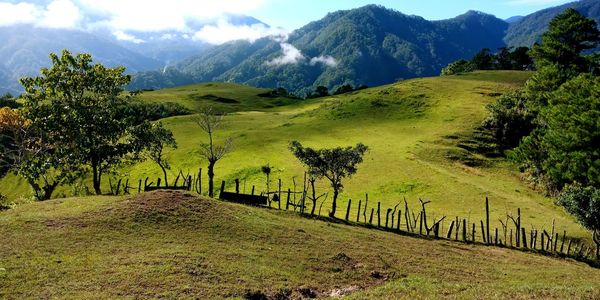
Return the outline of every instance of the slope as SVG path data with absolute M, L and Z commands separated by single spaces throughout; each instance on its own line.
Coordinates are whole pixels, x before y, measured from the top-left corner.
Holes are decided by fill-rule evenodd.
M 474 132 L 486 115 L 485 105 L 501 94 L 521 86 L 531 73 L 523 72 L 477 72 L 472 74 L 458 76 L 421 78 L 332 97 L 300 101 L 290 105 L 267 109 L 255 106 L 248 111 L 237 111 L 225 118 L 225 127 L 216 134 L 217 141 L 229 136 L 234 138 L 235 150 L 216 165 L 216 185 L 224 180 L 228 189 L 233 188 L 235 178 L 240 179 L 242 191 L 249 192 L 254 185 L 257 192 L 266 191 L 266 181 L 260 167 L 269 163 L 273 170 L 271 176 L 271 190 L 277 185 L 277 179 L 282 178 L 282 189 L 295 188 L 301 191 L 304 169 L 287 149 L 290 140 L 298 140 L 304 144 L 316 148 L 354 145 L 360 141 L 371 148 L 354 177 L 344 181 L 344 191 L 340 198 L 339 211 L 345 210 L 347 201 L 353 199 L 352 215 L 357 211 L 356 202 L 369 193 L 369 208 L 376 207 L 376 202 L 381 202 L 383 211 L 396 205 L 406 198 L 411 206 L 418 205 L 419 197 L 432 201 L 428 208 L 434 216 L 463 217 L 476 221 L 483 218 L 485 197 L 490 197 L 492 219 L 499 228 L 498 219 L 506 220 L 506 213 L 513 213 L 520 207 L 527 228 L 551 228 L 554 219 L 557 233 L 566 230 L 571 238 L 589 240 L 589 233 L 576 224 L 572 217 L 520 180 L 517 167 L 502 158 L 490 158 L 468 151 L 476 141 L 471 141 Z M 180 116 L 161 121 L 172 130 L 179 144 L 177 149 L 168 149 L 165 154 L 172 167 L 169 175 L 172 181 L 179 171 L 195 173 L 202 167 L 206 172 L 206 163 L 198 153 L 199 145 L 207 139 L 194 122 L 194 116 Z M 139 179 L 159 177 L 162 171 L 153 163 L 148 161 L 137 165 L 120 169 L 117 174 L 105 176 L 104 191 L 108 190 L 108 179 L 129 178 L 136 186 Z M 167 93 L 165 100 L 190 105 L 189 94 L 219 94 L 209 85 L 190 86 L 198 91 Z M 14 199 L 27 192 L 27 186 L 14 176 L 2 180 L 2 186 L 11 188 L 1 191 Z M 317 188 L 319 194 L 331 191 L 327 180 L 319 180 Z M 330 196 L 323 206 L 323 215 L 327 212 L 331 204 Z M 252 95 L 253 89 L 239 91 L 239 95 Z M 59 193 L 70 194 L 76 189 L 64 188 Z M 231 87 L 235 95 L 240 86 L 222 85 Z M 225 98 L 244 99 L 248 97 L 225 96 Z M 205 174 L 202 181 L 207 187 Z M 161 95 L 159 91 L 148 95 Z
M 585 16 L 593 19 L 600 24 L 600 2 L 596 0 L 582 0 L 555 7 L 542 10 L 524 17 L 517 22 L 511 24 L 504 39 L 508 46 L 516 47 L 521 46 L 531 47 L 536 42 L 538 42 L 542 34 L 546 31 L 551 20 L 557 15 L 561 13 L 568 8 L 573 8 L 575 9 Z
M 291 33 L 289 37 L 265 38 L 253 42 L 237 41 L 224 44 L 178 64 L 178 70 L 189 77 L 190 82 L 213 81 L 237 82 L 262 87 L 283 87 L 301 96 L 320 84 L 332 88 L 345 84 L 374 86 L 389 83 L 402 78 L 437 75 L 444 66 L 457 59 L 471 56 L 484 47 L 495 49 L 504 45 L 503 39 L 508 23 L 489 15 L 477 12 L 469 12 L 453 19 L 432 22 L 416 16 L 410 16 L 376 5 L 369 5 L 357 9 L 334 12 Z M 143 73 L 137 75 L 132 86 L 142 88 L 160 83 L 167 84 L 170 79 L 166 76 L 161 80 L 157 73 Z
M 432 297 L 485 298 L 594 298 L 599 296 L 600 271 L 580 263 L 502 249 L 412 238 L 368 229 L 306 219 L 291 213 L 248 207 L 172 192 L 154 192 L 130 198 L 114 197 L 71 198 L 27 205 L 0 214 L 0 235 L 4 236 L 0 249 L 0 298 L 86 298 L 103 299 L 126 298 L 237 298 L 260 291 L 276 299 L 286 299 L 285 295 L 314 295 L 320 297 L 349 294 L 357 299 Z

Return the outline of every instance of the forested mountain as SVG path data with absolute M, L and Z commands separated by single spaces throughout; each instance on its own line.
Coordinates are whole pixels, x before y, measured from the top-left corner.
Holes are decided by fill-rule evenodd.
M 516 47 L 521 46 L 531 46 L 536 42 L 538 42 L 542 34 L 546 31 L 551 20 L 557 15 L 561 13 L 568 8 L 573 8 L 578 11 L 583 15 L 594 19 L 600 24 L 600 1 L 596 0 L 582 0 L 555 7 L 545 9 L 529 15 L 523 18 L 519 21 L 511 24 L 504 39 L 508 46 L 512 46 Z
M 169 77 L 174 76 L 181 79 L 187 76 L 189 81 L 230 81 L 262 87 L 283 87 L 301 95 L 321 85 L 333 88 L 344 84 L 373 86 L 401 79 L 439 74 L 441 68 L 456 59 L 472 56 L 483 47 L 495 49 L 504 45 L 502 39 L 509 24 L 490 15 L 472 11 L 452 19 L 440 21 L 428 21 L 420 17 L 407 15 L 375 5 L 370 5 L 361 8 L 331 13 L 321 20 L 309 24 L 295 31 L 287 37 L 264 38 L 254 42 L 235 41 L 211 49 L 197 56 L 188 59 L 175 66 L 179 72 L 173 70 L 164 74 L 157 72 L 138 74 L 131 88 L 160 88 L 162 82 L 180 82 Z

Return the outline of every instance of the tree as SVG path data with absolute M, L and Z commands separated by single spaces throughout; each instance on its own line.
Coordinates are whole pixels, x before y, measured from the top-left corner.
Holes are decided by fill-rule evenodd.
M 266 183 L 267 195 L 269 194 L 270 190 L 270 175 L 272 170 L 269 164 L 267 164 L 261 167 L 261 169 L 262 173 L 265 174 L 266 178 Z
M 61 56 L 50 54 L 52 66 L 41 70 L 41 76 L 21 78 L 21 82 L 25 89 L 24 100 L 24 117 L 30 120 L 37 130 L 44 133 L 47 144 L 55 145 L 57 149 L 68 152 L 69 157 L 77 158 L 81 164 L 90 168 L 93 176 L 93 186 L 96 193 L 101 195 L 101 182 L 103 174 L 122 162 L 127 156 L 136 157 L 141 153 L 143 142 L 135 141 L 137 137 L 131 134 L 138 125 L 133 118 L 123 118 L 119 113 L 119 108 L 126 104 L 130 98 L 122 94 L 122 87 L 130 82 L 130 76 L 124 74 L 125 67 L 106 68 L 101 64 L 92 64 L 92 57 L 88 54 L 73 55 L 64 49 Z
M 354 91 L 354 88 L 349 84 L 345 84 L 347 85 L 343 85 L 337 88 L 333 95 L 338 95 L 348 93 Z
M 530 49 L 527 47 L 516 47 L 511 53 L 512 70 L 527 70 L 531 68 L 533 64 L 533 60 L 529 54 Z
M 534 123 L 535 115 L 529 111 L 526 105 L 526 99 L 522 91 L 517 91 L 502 96 L 495 102 L 487 106 L 489 113 L 488 117 L 483 121 L 483 127 L 490 131 L 501 149 L 511 149 L 517 146 L 523 137 L 529 135 L 535 127 Z
M 494 56 L 491 52 L 491 50 L 487 48 L 483 48 L 485 49 L 481 49 L 472 59 L 471 62 L 477 70 L 490 70 L 493 68 Z
M 324 86 L 317 86 L 314 92 L 309 95 L 308 98 L 316 98 L 325 97 L 330 95 L 329 92 L 328 88 Z
M 214 141 L 215 137 L 215 131 L 219 130 L 222 127 L 225 114 L 217 114 L 210 106 L 201 111 L 196 120 L 197 125 L 208 135 L 209 142 L 200 144 L 200 153 L 208 162 L 209 191 L 209 197 L 214 197 L 214 168 L 217 162 L 233 150 L 233 139 L 229 137 L 221 144 L 219 144 Z
M 65 149 L 57 145 L 48 142 L 47 136 L 29 120 L 25 118 L 16 110 L 5 107 L 0 110 L 0 138 L 1 142 L 0 149 L 0 175 L 4 175 L 7 171 L 11 171 L 23 177 L 31 187 L 37 200 L 45 200 L 50 199 L 55 189 L 61 184 L 73 181 L 75 177 L 76 163 Z
M 360 143 L 353 147 L 326 149 L 321 149 L 317 150 L 307 147 L 302 146 L 300 142 L 296 141 L 292 141 L 289 147 L 294 156 L 304 164 L 308 169 L 308 173 L 315 178 L 326 178 L 330 181 L 333 192 L 333 198 L 332 209 L 330 213 L 330 217 L 335 217 L 336 207 L 338 195 L 343 189 L 342 179 L 350 177 L 357 172 L 357 165 L 363 161 L 363 155 L 367 152 L 368 147 Z
M 568 186 L 564 189 L 558 198 L 558 203 L 563 206 L 570 213 L 575 216 L 579 223 L 593 232 L 593 240 L 596 245 L 596 254 L 598 257 L 600 250 L 600 189 L 593 187 L 584 187 L 578 184 Z
M 595 48 L 600 40 L 600 32 L 597 28 L 596 22 L 592 18 L 587 18 L 574 9 L 569 8 L 552 20 L 547 31 L 542 35 L 541 44 L 534 45 L 531 51 L 532 56 L 538 69 L 557 63 L 560 69 L 571 69 L 577 72 L 589 72 L 589 61 L 582 55 L 583 51 Z
M 513 69 L 513 64 L 511 48 L 503 47 L 498 49 L 499 50 L 494 57 L 494 63 L 495 67 L 493 68 L 500 70 L 509 70 Z
M 455 75 L 457 74 L 471 72 L 475 70 L 475 65 L 473 64 L 469 61 L 462 59 L 461 60 L 454 62 L 450 64 L 446 67 L 442 69 L 441 74 L 443 76 Z
M 170 163 L 165 157 L 163 152 L 166 147 L 177 148 L 177 144 L 172 132 L 166 128 L 165 129 L 161 122 L 150 124 L 148 130 L 142 130 L 147 133 L 147 137 L 143 139 L 145 143 L 147 143 L 145 154 L 148 158 L 155 162 L 161 169 L 163 173 L 165 185 L 168 187 L 168 181 L 167 170 L 170 170 Z

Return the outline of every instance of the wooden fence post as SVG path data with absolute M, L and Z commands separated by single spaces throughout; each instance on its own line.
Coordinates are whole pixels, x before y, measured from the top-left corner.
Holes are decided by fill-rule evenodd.
M 475 223 L 472 223 L 472 242 L 474 243 L 476 240 L 476 227 Z
M 235 190 L 236 194 L 239 194 L 240 193 L 239 186 L 239 180 L 237 177 L 235 180 Z
M 385 228 L 388 228 L 388 222 L 389 216 L 392 211 L 392 209 L 388 208 L 386 212 L 386 215 Z
M 158 179 L 157 177 L 157 188 L 160 188 L 161 180 L 160 176 Z
M 421 211 L 420 214 L 420 225 L 419 234 L 422 235 L 423 233 L 423 211 Z
M 448 231 L 446 237 L 448 239 L 450 239 L 452 235 L 452 231 L 455 223 L 455 221 L 453 220 L 450 225 L 448 229 Z
M 288 193 L 286 199 L 286 204 L 285 209 L 288 210 L 289 210 L 290 199 L 291 195 L 291 190 L 292 189 L 288 188 Z
M 358 210 L 356 220 L 357 223 L 360 222 L 361 209 L 362 203 L 362 199 L 359 199 L 358 208 Z
M 397 226 L 396 228 L 399 232 L 400 231 L 401 217 L 401 210 L 398 210 Z
M 220 191 L 220 193 L 224 193 L 225 187 L 225 181 L 222 181 Z
M 142 181 L 143 180 L 139 179 L 138 192 L 138 194 L 141 193 L 141 187 Z
M 380 208 L 381 204 L 382 203 L 378 202 L 377 215 L 378 223 L 378 227 L 381 227 L 381 223 Z
M 462 228 L 462 237 L 464 242 L 467 242 L 466 225 L 466 219 L 463 219 Z
M 487 196 L 486 198 L 486 203 L 485 201 L 486 207 L 486 230 L 487 244 L 490 244 L 491 242 L 490 234 L 489 209 L 489 201 Z
M 554 240 L 553 251 L 556 252 L 557 248 L 557 244 L 559 236 L 558 232 L 557 234 L 556 232 Z
M 347 210 L 345 218 L 346 221 L 349 221 L 349 217 L 351 205 L 351 199 L 349 199 L 347 207 Z
M 498 228 L 495 228 L 495 237 L 494 242 L 497 247 L 498 244 Z
M 483 243 L 487 243 L 487 239 L 485 230 L 483 220 L 480 220 L 481 224 L 482 238 Z
M 372 226 L 373 220 L 374 208 L 372 208 L 371 211 L 369 220 L 369 224 L 371 224 Z
M 251 194 L 252 195 L 256 194 L 255 193 L 255 187 L 253 184 Z
M 526 231 L 524 227 L 522 227 L 521 230 L 521 234 L 522 238 L 523 248 L 527 249 L 528 248 L 527 245 L 527 240 Z
M 368 193 L 366 193 L 366 197 L 365 206 L 363 212 L 364 222 L 367 223 L 367 217 L 366 213 L 367 215 L 368 203 Z
M 564 247 L 566 235 L 566 230 L 564 230 L 564 231 L 561 244 L 560 251 L 562 254 L 564 251 Z
M 279 200 L 278 205 L 278 209 L 282 210 L 281 209 L 281 204 L 282 200 L 281 195 L 282 182 L 280 178 L 278 180 L 278 198 Z

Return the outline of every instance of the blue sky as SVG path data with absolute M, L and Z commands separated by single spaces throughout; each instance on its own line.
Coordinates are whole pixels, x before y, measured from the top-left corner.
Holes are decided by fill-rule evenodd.
M 470 10 L 477 10 L 492 14 L 503 19 L 517 15 L 526 15 L 541 9 L 572 2 L 568 0 L 443 0 L 325 0 L 305 0 L 301 1 L 279 0 L 270 0 L 249 14 L 273 26 L 279 26 L 289 29 L 295 29 L 311 21 L 320 19 L 329 12 L 344 9 L 349 9 L 371 4 L 379 4 L 399 11 L 406 14 L 418 15 L 430 20 L 435 20 L 451 18 Z

